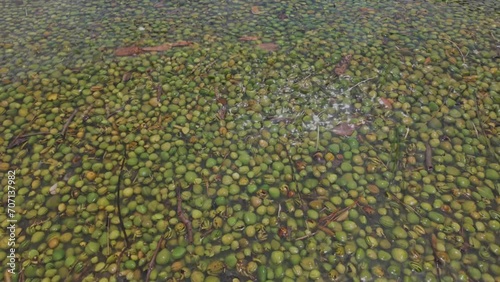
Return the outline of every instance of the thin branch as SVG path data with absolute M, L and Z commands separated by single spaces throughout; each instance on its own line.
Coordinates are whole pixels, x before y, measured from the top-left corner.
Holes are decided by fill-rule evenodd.
M 120 266 L 121 258 L 125 251 L 128 249 L 129 245 L 129 241 L 128 237 L 126 233 L 126 229 L 124 225 L 122 215 L 121 217 L 120 198 L 120 189 L 122 176 L 125 162 L 126 158 L 126 152 L 124 148 L 124 150 L 122 162 L 120 167 L 119 176 L 117 183 L 116 192 L 116 203 L 119 220 L 120 226 L 120 228 L 123 234 L 125 241 L 126 245 L 125 246 L 120 253 L 116 263 L 117 263 L 117 269 L 116 274 L 119 275 L 120 271 Z
M 51 133 L 49 132 L 36 132 L 34 133 L 22 134 L 18 135 L 8 144 L 7 148 L 10 149 L 15 147 L 27 141 L 27 137 L 39 135 L 47 135 Z
M 366 79 L 360 82 L 359 82 L 353 86 L 346 90 L 346 92 L 352 91 L 351 90 L 359 85 L 375 78 L 377 77 L 372 77 L 367 79 Z
M 109 118 L 122 111 L 125 109 L 126 105 L 130 104 L 130 103 L 132 99 L 130 97 L 125 103 L 123 106 L 116 110 L 110 113 L 108 113 L 106 118 Z
M 129 246 L 129 242 L 128 237 L 126 233 L 126 229 L 124 225 L 122 216 L 121 215 L 120 195 L 121 177 L 122 179 L 123 170 L 126 158 L 125 157 L 125 151 L 124 153 L 124 157 L 123 157 L 120 169 L 119 176 L 117 184 L 116 193 L 116 203 L 118 214 L 120 225 L 126 244 L 126 246 Z
M 177 195 L 177 214 L 180 220 L 185 224 L 187 231 L 187 238 L 189 243 L 193 243 L 193 238 L 192 225 L 185 213 L 184 213 L 182 209 L 182 205 L 181 190 L 180 185 L 177 185 L 176 189 Z
M 160 239 L 158 243 L 154 253 L 148 266 L 148 270 L 145 282 L 149 282 L 151 273 L 155 266 L 155 263 L 157 255 L 159 252 L 162 243 L 165 238 L 165 234 L 163 234 Z
M 453 44 L 457 50 L 458 50 L 462 57 L 463 63 L 465 66 L 466 64 L 465 57 L 461 50 L 456 43 L 451 40 L 450 40 L 446 38 L 442 38 L 445 40 Z
M 75 108 L 71 115 L 70 115 L 68 119 L 64 125 L 61 131 L 62 138 L 64 141 L 66 133 L 69 126 L 71 122 L 74 118 L 75 117 L 77 112 L 78 112 L 78 108 Z
M 319 232 L 317 231 L 312 233 L 311 233 L 295 239 L 296 240 L 302 240 L 313 236 L 317 234 Z

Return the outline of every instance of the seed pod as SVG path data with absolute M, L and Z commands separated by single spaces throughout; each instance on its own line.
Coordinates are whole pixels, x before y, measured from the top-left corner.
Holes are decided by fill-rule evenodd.
M 312 157 L 314 161 L 315 162 L 319 164 L 324 164 L 325 162 L 325 160 L 322 152 L 319 151 L 315 152 L 312 156 Z

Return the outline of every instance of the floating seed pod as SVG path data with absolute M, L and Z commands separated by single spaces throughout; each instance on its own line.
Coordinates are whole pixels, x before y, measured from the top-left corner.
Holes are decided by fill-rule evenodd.
M 302 161 L 303 160 L 299 160 L 295 162 L 295 169 L 299 172 L 305 169 L 307 165 L 306 162 Z
M 316 152 L 311 156 L 314 162 L 318 164 L 325 164 L 325 161 L 323 153 L 319 151 Z
M 206 267 L 206 270 L 207 274 L 216 276 L 221 274 L 226 269 L 226 265 L 221 261 L 217 260 L 213 260 L 215 261 L 211 261 Z
M 289 238 L 290 236 L 290 231 L 288 227 L 281 226 L 278 230 L 278 233 L 277 233 L 279 237 L 283 239 L 284 238 Z

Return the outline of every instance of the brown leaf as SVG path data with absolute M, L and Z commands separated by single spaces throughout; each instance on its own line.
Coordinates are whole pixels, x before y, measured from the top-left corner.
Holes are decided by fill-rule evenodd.
M 357 9 L 363 14 L 371 13 L 375 13 L 375 10 L 371 8 L 362 7 L 362 8 Z
M 431 234 L 431 245 L 435 252 L 436 250 L 437 252 L 437 238 L 435 234 L 433 234 L 435 233 Z
M 348 68 L 353 55 L 349 54 L 345 56 L 344 56 L 337 65 L 334 70 L 335 74 L 339 75 L 339 76 L 345 73 L 345 72 Z
M 171 46 L 175 47 L 179 47 L 188 46 L 194 43 L 190 41 L 178 41 L 171 44 L 173 45 Z
M 288 17 L 286 13 L 279 13 L 278 16 L 279 19 L 282 20 L 288 19 Z
M 394 102 L 393 100 L 388 98 L 380 97 L 379 99 L 379 103 L 384 106 L 384 107 L 388 109 L 392 109 L 392 105 Z
M 101 85 L 96 85 L 94 87 L 93 85 L 90 89 L 92 93 L 93 92 L 99 91 L 103 89 L 103 86 Z
M 463 77 L 463 80 L 466 82 L 474 82 L 478 79 L 478 75 L 470 75 L 472 76 L 467 76 Z
M 132 78 L 132 74 L 131 72 L 127 72 L 123 74 L 122 78 L 122 82 L 126 82 L 130 80 Z
M 239 38 L 239 41 L 255 41 L 259 39 L 259 37 L 257 36 L 250 36 L 246 35 L 248 36 L 243 36 Z
M 257 45 L 258 48 L 267 51 L 275 51 L 279 49 L 279 45 L 278 45 L 274 43 L 262 43 Z
M 217 97 L 219 98 L 215 98 L 217 99 L 215 100 L 223 106 L 226 106 L 227 104 L 227 99 L 221 97 Z
M 345 122 L 341 123 L 333 128 L 332 132 L 338 135 L 348 136 L 352 135 L 355 130 L 355 125 L 347 123 L 348 122 Z
M 148 47 L 141 48 L 145 51 L 158 51 L 156 52 L 166 51 L 172 48 L 173 45 L 169 43 L 166 43 L 164 44 L 156 46 Z
M 346 210 L 344 211 L 338 215 L 335 219 L 336 222 L 340 222 L 344 221 L 348 218 L 349 212 L 349 210 Z
M 139 54 L 143 52 L 143 49 L 136 46 L 131 46 L 129 47 L 121 47 L 116 49 L 114 53 L 117 56 L 128 56 L 135 55 Z
M 251 13 L 257 15 L 257 14 L 261 14 L 262 12 L 261 10 L 260 12 L 259 6 L 252 6 L 251 9 Z

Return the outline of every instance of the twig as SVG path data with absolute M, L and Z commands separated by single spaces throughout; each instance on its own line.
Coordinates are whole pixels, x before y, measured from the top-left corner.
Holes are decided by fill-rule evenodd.
M 326 226 L 318 225 L 317 227 L 325 233 L 330 236 L 333 237 L 335 236 L 335 232 L 334 232 L 327 227 Z
M 156 87 L 156 99 L 158 103 L 161 103 L 161 97 L 163 93 L 162 83 L 158 83 Z
M 453 44 L 457 50 L 458 50 L 462 57 L 463 63 L 465 66 L 466 64 L 465 57 L 461 50 L 456 43 L 451 40 L 450 40 L 446 38 L 442 38 L 445 40 Z
M 149 280 L 151 273 L 155 266 L 155 261 L 158 253 L 160 249 L 162 243 L 165 237 L 165 234 L 163 234 L 160 238 L 160 239 L 154 253 L 148 266 L 148 270 L 145 282 L 149 282 Z
M 302 240 L 313 236 L 317 234 L 319 232 L 317 231 L 312 233 L 311 233 L 295 239 L 296 240 Z
M 417 216 L 422 217 L 418 211 L 411 206 L 407 204 L 406 204 L 399 199 L 398 199 L 396 195 L 389 191 L 388 190 L 387 195 L 398 203 L 405 208 L 415 213 Z
M 489 139 L 490 138 L 485 138 L 485 142 L 490 151 L 490 153 L 494 156 L 497 161 L 499 161 L 500 159 L 498 155 L 492 147 L 490 142 Z M 481 113 L 480 114 L 479 103 L 478 98 L 476 93 L 473 93 L 474 101 L 475 101 L 476 115 L 479 117 Z M 484 124 L 480 122 L 479 125 L 482 135 L 486 137 L 486 134 L 483 125 Z M 476 131 L 476 134 L 479 138 L 478 134 L 478 131 L 476 127 L 472 121 L 471 121 Z
M 108 215 L 107 220 L 107 224 L 106 222 L 107 228 L 107 249 L 108 251 L 106 255 L 108 255 L 109 256 L 111 251 L 110 244 L 109 233 L 110 235 L 110 218 Z
M 359 82 L 353 86 L 347 89 L 346 92 L 348 92 L 352 90 L 354 88 L 363 83 L 373 79 L 377 77 L 372 77 L 367 79 L 366 79 L 360 82 Z
M 475 131 L 476 137 L 480 137 L 479 136 L 478 130 L 473 121 L 471 121 L 472 125 L 473 126 Z
M 187 238 L 189 243 L 193 243 L 193 238 L 192 225 L 188 218 L 185 214 L 182 209 L 182 205 L 181 190 L 180 185 L 177 185 L 176 189 L 177 195 L 177 213 L 180 220 L 185 224 L 187 231 Z
M 108 114 L 107 113 L 107 118 L 109 118 L 118 113 L 124 110 L 126 105 L 128 105 L 132 99 L 130 97 L 125 103 L 123 106 L 116 110 Z
M 129 246 L 129 242 L 128 237 L 125 231 L 126 231 L 121 214 L 120 195 L 121 177 L 122 179 L 123 170 L 126 158 L 125 157 L 126 152 L 124 152 L 124 157 L 123 157 L 120 169 L 119 176 L 117 183 L 116 194 L 116 202 L 119 219 L 120 225 L 126 244 L 126 246 Z
M 289 161 L 292 174 L 292 179 L 294 183 L 296 182 L 295 171 L 294 167 L 294 163 L 290 154 L 288 148 L 286 144 L 283 144 L 287 157 Z M 301 204 L 301 210 L 304 210 L 302 211 L 307 212 L 305 207 L 304 206 L 305 204 L 302 198 L 301 193 L 296 187 L 296 191 L 295 191 L 298 196 L 299 200 Z
M 125 241 L 126 245 L 120 253 L 118 258 L 117 259 L 117 269 L 116 274 L 119 275 L 120 266 L 121 258 L 124 252 L 128 249 L 129 245 L 129 242 L 128 237 L 126 233 L 126 229 L 124 225 L 122 215 L 121 217 L 120 198 L 120 189 L 123 170 L 126 158 L 125 159 L 126 153 L 125 148 L 124 150 L 122 162 L 120 167 L 119 176 L 117 183 L 116 194 L 116 203 L 119 220 L 120 226 L 120 228 L 123 234 Z
M 438 281 L 441 281 L 441 269 L 439 265 L 440 261 L 438 254 L 437 243 L 437 238 L 435 234 L 433 234 L 435 233 L 431 234 L 431 245 L 433 252 L 434 259 L 438 277 Z
M 71 115 L 70 115 L 68 119 L 64 125 L 61 131 L 62 138 L 64 141 L 66 133 L 69 126 L 71 122 L 74 118 L 75 117 L 77 112 L 78 112 L 78 108 L 75 108 Z
M 18 135 L 8 144 L 7 148 L 10 149 L 17 146 L 26 141 L 27 137 L 39 135 L 47 135 L 51 133 L 49 132 L 36 132 L 34 133 L 22 134 Z
M 19 145 L 25 142 L 27 136 L 32 136 L 24 134 L 27 130 L 36 120 L 38 116 L 38 114 L 36 114 L 30 122 L 26 127 L 26 128 L 19 133 L 9 144 L 7 148 L 9 149 Z
M 425 161 L 425 166 L 428 171 L 432 171 L 433 170 L 432 159 L 432 149 L 429 143 L 427 142 L 426 141 Z
M 319 148 L 320 132 L 320 126 L 318 123 L 317 127 L 317 131 L 316 146 L 316 150 L 317 152 Z
M 323 217 L 319 219 L 319 224 L 325 226 L 327 226 L 330 222 L 337 221 L 343 213 L 350 210 L 356 206 L 358 204 L 358 200 L 355 201 L 355 202 L 348 206 L 339 210 L 333 212 L 329 215 Z
M 493 31 L 490 31 L 490 36 L 491 34 L 492 38 L 498 42 L 499 40 L 494 36 Z

